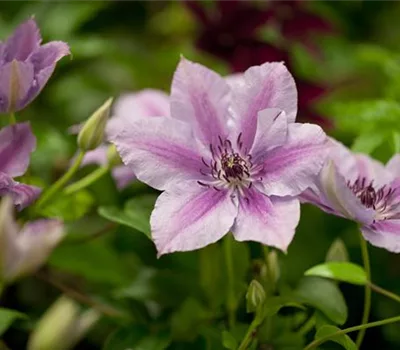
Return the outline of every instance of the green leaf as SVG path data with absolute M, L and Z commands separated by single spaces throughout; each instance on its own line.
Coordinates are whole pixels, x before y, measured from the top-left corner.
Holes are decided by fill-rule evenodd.
M 374 131 L 363 133 L 357 136 L 351 148 L 353 152 L 363 153 L 370 154 L 374 151 L 385 141 L 386 137 L 385 133 L 377 133 L 375 129 Z
M 278 313 L 282 308 L 287 307 L 292 307 L 300 309 L 305 310 L 305 307 L 299 303 L 287 297 L 279 296 L 275 297 L 273 297 L 266 300 L 264 310 L 264 315 L 267 316 L 272 316 Z
M 325 259 L 327 262 L 334 261 L 343 261 L 341 262 L 349 261 L 349 257 L 348 254 L 347 249 L 343 241 L 339 238 L 333 242 L 328 251 Z
M 78 219 L 85 215 L 91 208 L 94 203 L 94 201 L 90 193 L 85 190 L 83 190 L 71 195 L 65 196 L 61 196 L 57 198 L 39 212 L 46 217 L 59 217 L 66 221 L 73 221 Z
M 167 349 L 171 342 L 172 341 L 170 335 L 164 332 L 165 333 L 153 334 L 152 334 L 144 338 L 136 345 L 134 349 L 137 350 L 163 350 Z
M 128 201 L 125 206 L 124 211 L 114 206 L 108 207 L 100 207 L 98 210 L 99 215 L 109 220 L 135 229 L 145 234 L 149 238 L 151 238 L 150 219 L 150 214 L 153 209 L 155 201 L 157 197 L 156 195 L 142 195 Z
M 9 309 L 4 308 L 0 308 L 0 336 L 7 330 L 16 319 L 26 319 L 27 317 L 26 315 L 17 311 Z
M 366 274 L 364 269 L 360 266 L 350 262 L 329 262 L 323 264 L 317 265 L 311 268 L 305 272 L 305 276 L 316 276 L 328 278 L 344 282 L 360 285 L 364 285 L 368 282 Z
M 307 304 L 321 311 L 331 320 L 336 324 L 343 325 L 346 321 L 348 313 L 345 301 L 340 291 L 335 282 L 322 278 L 312 276 L 302 277 L 299 284 L 293 294 L 294 299 L 301 303 Z
M 347 350 L 357 350 L 357 348 L 356 344 L 352 341 L 350 337 L 345 334 L 341 334 L 343 335 L 338 335 L 333 337 L 328 340 L 337 343 L 341 345 Z M 329 325 L 325 325 L 318 329 L 318 330 L 315 336 L 315 339 L 320 339 L 333 334 L 339 331 L 340 331 L 340 329 L 334 326 Z
M 106 341 L 103 347 L 103 350 L 118 350 L 137 349 L 136 345 L 147 335 L 147 331 L 145 327 L 134 325 L 128 328 L 122 328 L 118 329 L 111 334 Z
M 225 348 L 231 350 L 235 350 L 237 349 L 239 344 L 238 343 L 237 341 L 230 332 L 226 331 L 223 331 L 222 334 L 222 343 L 224 347 Z
M 317 330 L 323 326 L 328 325 L 332 325 L 332 321 L 326 317 L 323 313 L 318 310 L 316 310 L 315 313 L 315 326 Z

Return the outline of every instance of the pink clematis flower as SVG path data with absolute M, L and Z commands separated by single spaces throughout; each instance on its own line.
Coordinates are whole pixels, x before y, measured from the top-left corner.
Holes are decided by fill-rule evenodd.
M 19 123 L 4 128 L 0 130 L 0 197 L 7 195 L 12 197 L 17 208 L 21 210 L 32 203 L 39 195 L 41 190 L 37 187 L 23 184 L 16 181 L 12 178 L 23 175 L 28 167 L 30 155 L 36 147 L 36 140 L 31 130 L 29 123 Z
M 318 181 L 301 195 L 302 201 L 316 205 L 326 212 L 354 220 L 360 224 L 363 236 L 373 245 L 384 248 L 392 252 L 400 252 L 400 157 L 396 156 L 391 159 L 386 166 L 375 160 L 361 154 L 355 154 L 338 142 L 331 140 L 331 149 L 330 158 L 321 171 Z
M 326 156 L 325 135 L 321 128 L 315 125 L 294 123 L 297 110 L 297 93 L 293 78 L 282 63 L 268 63 L 250 68 L 244 75 L 231 78 L 228 83 L 216 73 L 201 65 L 182 58 L 173 77 L 170 101 L 170 116 L 147 118 L 130 118 L 113 131 L 110 139 L 116 146 L 124 163 L 134 171 L 138 179 L 163 192 L 159 197 L 151 216 L 152 236 L 160 255 L 176 251 L 188 251 L 203 247 L 218 240 L 231 230 L 238 241 L 252 240 L 276 247 L 285 251 L 292 239 L 299 219 L 299 201 L 294 197 L 310 186 L 323 164 Z
M 121 123 L 123 127 L 125 118 L 145 117 L 156 116 L 164 116 L 169 114 L 169 98 L 167 94 L 160 90 L 146 89 L 139 92 L 123 94 L 115 103 L 113 115 L 108 124 L 106 132 L 114 128 L 118 128 Z M 118 189 L 122 190 L 136 179 L 134 172 L 128 167 L 124 165 L 113 167 L 112 174 Z M 108 145 L 104 144 L 96 149 L 87 153 L 83 159 L 82 166 L 93 164 L 97 164 L 103 166 L 107 164 L 107 157 Z
M 13 218 L 13 207 L 11 197 L 6 197 L 1 200 L 0 209 L 0 277 L 2 281 L 9 283 L 22 276 L 33 272 L 41 266 L 48 257 L 52 250 L 60 241 L 64 235 L 63 223 L 58 220 L 44 219 L 27 223 L 21 230 Z
M 35 20 L 32 18 L 20 25 L 10 37 L 3 43 L 0 42 L 0 113 L 8 113 L 18 111 L 27 106 L 41 91 L 54 71 L 57 61 L 63 57 L 70 54 L 69 48 L 66 43 L 59 41 L 55 41 L 42 45 L 40 33 Z

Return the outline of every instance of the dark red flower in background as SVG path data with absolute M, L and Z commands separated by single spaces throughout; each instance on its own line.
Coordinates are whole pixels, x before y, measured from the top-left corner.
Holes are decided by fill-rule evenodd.
M 201 30 L 195 44 L 201 50 L 211 54 L 225 61 L 230 65 L 233 72 L 242 72 L 251 66 L 261 64 L 268 61 L 284 61 L 293 74 L 292 63 L 290 57 L 290 49 L 294 43 L 301 43 L 314 55 L 322 60 L 322 56 L 315 41 L 315 34 L 330 34 L 334 32 L 333 26 L 325 19 L 309 11 L 303 1 L 284 1 L 256 2 L 241 0 L 214 1 L 212 8 L 210 8 L 200 1 L 186 1 L 187 6 L 201 25 Z M 303 121 L 312 121 L 326 126 L 330 126 L 330 121 L 319 115 L 313 109 L 313 103 L 327 92 L 327 87 L 318 84 L 295 76 L 299 95 L 299 119 Z M 282 37 L 278 44 L 266 42 L 259 37 L 259 30 L 265 26 L 273 26 L 278 29 Z

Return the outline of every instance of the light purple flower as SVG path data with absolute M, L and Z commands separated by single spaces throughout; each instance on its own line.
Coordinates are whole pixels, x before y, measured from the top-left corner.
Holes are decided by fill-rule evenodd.
M 0 274 L 2 281 L 11 282 L 17 278 L 30 273 L 34 271 L 42 265 L 48 257 L 52 250 L 60 241 L 64 235 L 64 231 L 62 222 L 55 220 L 39 220 L 27 223 L 21 230 L 14 219 L 12 200 L 7 196 L 2 199 L 0 206 Z
M 201 65 L 182 58 L 174 75 L 171 92 L 171 116 L 148 118 L 129 118 L 112 132 L 111 141 L 116 145 L 124 163 L 132 169 L 140 180 L 163 192 L 159 197 L 151 216 L 152 236 L 160 255 L 176 251 L 188 251 L 203 247 L 218 240 L 231 230 L 238 241 L 252 240 L 276 247 L 285 251 L 292 239 L 299 219 L 299 201 L 294 197 L 310 186 L 323 165 L 327 151 L 325 145 L 326 137 L 321 128 L 315 125 L 294 123 L 296 114 L 297 94 L 293 78 L 282 63 L 268 63 L 250 68 L 244 75 L 229 80 L 229 84 L 216 73 Z
M 332 146 L 329 160 L 323 168 L 318 179 L 312 188 L 305 191 L 301 196 L 302 201 L 317 205 L 326 212 L 354 220 L 361 225 L 361 231 L 365 238 L 373 245 L 384 248 L 393 252 L 400 252 L 400 156 L 393 157 L 386 167 L 378 161 L 372 159 L 365 155 L 352 153 L 343 145 L 331 139 Z
M 164 116 L 169 114 L 169 98 L 167 94 L 158 90 L 147 89 L 134 93 L 128 93 L 123 95 L 115 102 L 113 115 L 108 124 L 106 132 L 110 133 L 114 127 L 118 129 L 121 124 L 123 128 L 125 118 L 160 116 Z M 128 186 L 136 177 L 132 170 L 124 165 L 117 166 L 112 169 L 112 175 L 117 185 L 117 188 L 121 190 Z M 107 164 L 107 155 L 108 145 L 102 145 L 96 149 L 87 153 L 81 165 L 96 164 L 103 166 Z
M 37 187 L 23 184 L 16 181 L 12 178 L 23 175 L 28 167 L 29 163 L 30 155 L 36 147 L 36 140 L 28 122 L 11 125 L 0 130 L 0 197 L 10 195 L 13 199 L 16 206 L 20 210 L 31 204 L 39 195 L 41 190 Z
M 69 48 L 66 43 L 59 41 L 54 41 L 41 45 L 41 36 L 35 20 L 32 18 L 20 25 L 10 37 L 4 42 L 0 42 L 0 113 L 8 113 L 21 110 L 29 104 L 40 92 L 45 85 L 55 69 L 56 62 L 65 56 L 70 54 Z

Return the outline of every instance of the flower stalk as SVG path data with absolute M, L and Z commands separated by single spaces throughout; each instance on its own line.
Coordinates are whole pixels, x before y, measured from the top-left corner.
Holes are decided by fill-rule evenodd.
M 97 169 L 78 181 L 70 185 L 65 188 L 64 192 L 66 195 L 70 195 L 79 191 L 89 186 L 98 180 L 106 174 L 107 174 L 111 167 L 107 166 L 103 166 L 98 168 Z
M 227 304 L 226 304 L 228 316 L 228 324 L 231 329 L 235 326 L 235 306 L 234 283 L 234 274 L 232 254 L 232 239 L 229 234 L 223 241 L 223 245 L 225 260 L 227 271 L 228 282 L 227 297 Z

